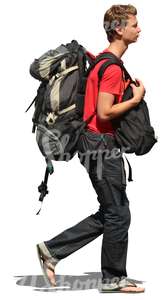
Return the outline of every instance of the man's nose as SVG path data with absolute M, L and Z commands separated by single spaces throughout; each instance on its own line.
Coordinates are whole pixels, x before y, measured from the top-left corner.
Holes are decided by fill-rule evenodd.
M 137 29 L 138 33 L 142 32 L 141 31 L 141 28 L 139 26 Z

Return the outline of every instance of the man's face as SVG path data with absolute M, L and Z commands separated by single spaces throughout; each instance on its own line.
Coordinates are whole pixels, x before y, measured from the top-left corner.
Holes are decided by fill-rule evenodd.
M 136 16 L 130 15 L 129 14 L 129 18 L 128 18 L 126 26 L 122 28 L 122 38 L 126 44 L 128 44 L 136 42 L 139 36 L 139 34 L 141 31 L 141 30 L 138 25 L 138 22 Z

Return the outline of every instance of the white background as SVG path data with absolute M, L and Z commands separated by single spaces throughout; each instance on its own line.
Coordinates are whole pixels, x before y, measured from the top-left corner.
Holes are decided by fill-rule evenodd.
M 62 231 L 78 222 L 98 209 L 98 205 L 95 193 L 86 172 L 79 162 L 77 157 L 68 163 L 55 163 L 55 174 L 50 177 L 49 184 L 50 193 L 45 199 L 40 217 L 35 215 L 39 207 L 37 187 L 42 180 L 45 168 L 45 162 L 37 147 L 34 136 L 31 132 L 33 108 L 25 115 L 25 110 L 34 97 L 39 83 L 29 75 L 29 66 L 33 60 L 49 49 L 55 48 L 60 44 L 76 39 L 93 53 L 97 54 L 108 46 L 107 40 L 103 28 L 103 15 L 110 6 L 117 3 L 128 4 L 128 1 L 99 1 L 95 0 L 75 1 L 38 0 L 34 1 L 8 0 L 1 4 L 1 48 L 0 72 L 1 94 L 1 193 L 0 227 L 1 233 L 1 292 L 6 298 L 15 297 L 19 299 L 27 297 L 44 299 L 57 296 L 61 299 L 67 297 L 71 299 L 88 296 L 107 297 L 95 289 L 75 291 L 45 293 L 41 291 L 35 291 L 31 284 L 27 286 L 16 285 L 17 279 L 13 276 L 30 276 L 42 274 L 36 254 L 35 244 L 51 238 Z M 123 57 L 126 67 L 132 75 L 143 80 L 147 91 L 146 98 L 150 110 L 151 120 L 158 136 L 159 141 L 150 153 L 143 157 L 129 156 L 133 169 L 133 183 L 128 184 L 127 191 L 130 202 L 132 218 L 129 234 L 129 246 L 127 266 L 129 277 L 145 281 L 146 293 L 138 296 L 143 299 L 150 299 L 165 295 L 167 261 L 166 263 L 166 230 L 167 226 L 166 215 L 166 78 L 166 18 L 165 1 L 151 1 L 137 0 L 130 2 L 137 7 L 139 24 L 142 30 L 138 43 L 130 46 L 127 53 Z M 72 275 L 82 275 L 87 272 L 100 272 L 100 262 L 101 236 L 99 238 L 59 263 L 56 270 L 57 274 Z M 123 295 L 111 295 L 120 299 Z

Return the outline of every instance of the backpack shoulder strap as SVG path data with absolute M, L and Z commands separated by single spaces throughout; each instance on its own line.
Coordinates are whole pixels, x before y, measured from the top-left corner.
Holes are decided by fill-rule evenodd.
M 127 71 L 123 64 L 115 55 L 111 53 L 112 54 L 108 53 L 105 53 L 99 56 L 103 58 L 102 59 L 108 58 L 108 61 L 104 62 L 100 68 L 98 73 L 99 83 L 105 71 L 110 65 L 115 64 L 119 66 L 123 70 L 125 77 L 126 80 L 130 79 L 132 82 L 132 79 L 130 75 Z
M 88 72 L 89 73 L 101 60 L 108 59 L 112 61 L 112 64 L 117 64 L 121 66 L 122 65 L 123 65 L 116 56 L 111 53 L 112 54 L 108 53 L 101 53 L 103 54 L 99 54 L 95 59 L 91 66 L 89 67 Z
M 87 75 L 89 75 L 90 71 L 102 60 L 106 59 L 108 60 L 104 62 L 100 68 L 98 73 L 99 83 L 105 71 L 110 65 L 115 64 L 119 66 L 124 72 L 125 78 L 126 80 L 129 79 L 132 81 L 132 79 L 130 75 L 125 68 L 122 61 L 116 56 L 112 53 L 104 52 L 96 57 L 93 63 L 89 68 L 87 72 Z M 98 85 L 99 87 L 99 84 Z
M 121 60 L 118 59 L 115 55 L 111 53 L 111 54 L 107 52 L 108 53 L 103 53 L 98 56 L 95 60 L 93 64 L 89 69 L 89 72 L 93 69 L 95 65 L 101 61 L 101 60 L 108 59 L 107 61 L 103 63 L 98 72 L 98 90 L 100 85 L 100 80 L 101 80 L 104 73 L 107 68 L 111 65 L 115 64 L 119 66 L 124 72 L 126 81 L 127 79 L 131 79 L 129 80 L 133 81 L 131 77 L 125 68 Z M 89 123 L 92 117 L 95 115 L 97 109 L 96 108 L 92 116 L 90 116 L 90 120 L 89 121 L 89 117 L 87 123 Z

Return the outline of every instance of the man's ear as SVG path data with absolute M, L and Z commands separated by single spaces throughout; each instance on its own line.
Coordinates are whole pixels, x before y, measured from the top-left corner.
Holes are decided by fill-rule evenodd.
M 121 20 L 121 21 L 118 25 L 118 22 L 115 27 L 115 31 L 118 35 L 119 36 L 121 37 L 123 34 L 125 30 L 126 24 L 127 26 L 127 21 L 125 20 Z
M 121 25 L 117 25 L 115 28 L 115 33 L 116 31 L 117 35 L 121 37 L 123 34 L 124 29 Z

